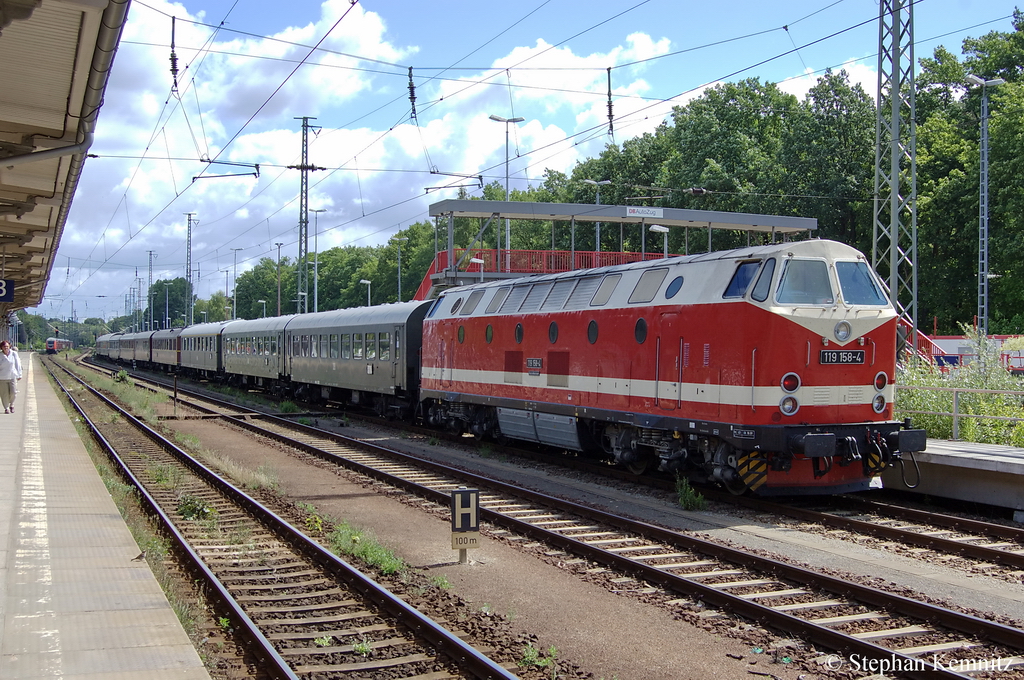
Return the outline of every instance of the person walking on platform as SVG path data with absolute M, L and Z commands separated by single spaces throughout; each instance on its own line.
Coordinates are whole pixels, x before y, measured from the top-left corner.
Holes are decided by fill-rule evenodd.
M 16 383 L 22 379 L 22 370 L 20 361 L 17 351 L 13 350 L 8 340 L 2 340 L 0 344 L 0 399 L 5 409 L 5 413 L 13 413 L 17 389 Z

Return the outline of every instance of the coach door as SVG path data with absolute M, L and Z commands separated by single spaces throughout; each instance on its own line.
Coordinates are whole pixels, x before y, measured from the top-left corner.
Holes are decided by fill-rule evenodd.
M 656 340 L 657 365 L 656 370 L 656 383 L 655 387 L 658 406 L 665 410 L 674 410 L 680 405 L 683 362 L 682 357 L 683 339 L 679 334 L 678 322 L 680 316 L 676 313 L 666 313 L 661 315 L 659 326 L 659 335 Z

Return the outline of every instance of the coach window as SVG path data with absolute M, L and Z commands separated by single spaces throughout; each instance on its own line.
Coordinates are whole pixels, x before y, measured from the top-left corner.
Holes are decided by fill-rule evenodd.
M 377 353 L 376 333 L 365 333 L 365 357 L 367 360 L 376 359 Z
M 550 343 L 554 344 L 558 338 L 558 327 L 557 322 L 552 321 L 549 325 L 548 335 Z
M 329 337 L 326 333 L 320 336 L 320 357 L 324 359 L 328 358 L 329 352 Z
M 598 337 L 598 325 L 596 320 L 591 320 L 588 325 L 587 336 L 590 344 L 596 344 Z
M 491 324 L 487 324 L 487 330 L 484 331 L 484 338 L 487 342 L 488 345 L 491 344 L 491 340 L 494 340 L 494 328 Z
M 644 271 L 627 301 L 630 303 L 646 303 L 652 301 L 664 280 L 667 276 L 668 270 L 663 268 Z
M 277 338 L 275 337 L 271 339 L 270 351 L 272 356 L 277 356 L 278 352 Z
M 736 269 L 722 298 L 740 298 L 744 296 L 760 265 L 760 260 L 741 262 Z
M 310 335 L 310 349 L 309 356 L 312 358 L 317 358 L 319 354 L 318 351 L 319 335 Z
M 390 333 L 385 333 L 383 332 L 379 334 L 378 342 L 379 350 L 379 359 L 382 361 L 389 361 L 390 357 L 391 337 Z
M 644 318 L 640 317 L 637 321 L 635 327 L 635 338 L 638 343 L 642 345 L 645 341 L 647 336 L 647 324 Z
M 353 358 L 360 361 L 363 357 L 363 333 L 353 333 Z
M 339 357 L 339 334 L 330 334 L 330 358 L 335 359 Z
M 347 360 L 352 358 L 352 347 L 351 334 L 343 334 L 342 337 L 342 353 L 341 358 Z
M 521 344 L 524 336 L 524 332 L 523 325 L 520 323 L 515 326 L 515 339 L 517 344 Z

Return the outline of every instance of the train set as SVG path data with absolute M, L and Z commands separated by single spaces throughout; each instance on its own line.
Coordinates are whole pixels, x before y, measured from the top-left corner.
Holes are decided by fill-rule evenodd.
M 826 240 L 808 240 L 460 286 L 442 291 L 437 299 L 278 317 L 197 324 L 186 328 L 104 335 L 97 339 L 96 354 L 118 362 L 149 366 L 315 403 L 333 402 L 371 407 L 380 415 L 421 421 L 456 432 L 469 432 L 480 438 L 524 440 L 607 459 L 639 473 L 653 467 L 721 485 L 735 493 L 820 494 L 860 490 L 878 485 L 879 474 L 907 452 L 925 450 L 925 432 L 893 419 L 898 317 L 864 255 L 849 246 Z

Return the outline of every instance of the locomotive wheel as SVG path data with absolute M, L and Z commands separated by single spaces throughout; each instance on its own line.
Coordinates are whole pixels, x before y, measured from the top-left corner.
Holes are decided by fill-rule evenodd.
M 626 463 L 626 469 L 631 473 L 638 476 L 644 474 L 649 469 L 651 461 L 651 457 L 645 456 L 643 458 Z

